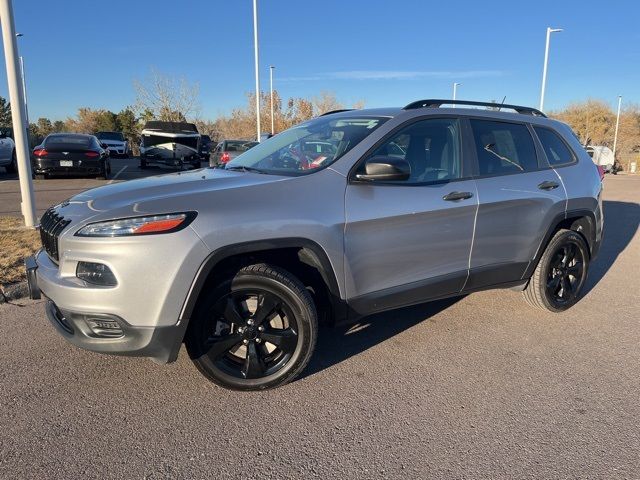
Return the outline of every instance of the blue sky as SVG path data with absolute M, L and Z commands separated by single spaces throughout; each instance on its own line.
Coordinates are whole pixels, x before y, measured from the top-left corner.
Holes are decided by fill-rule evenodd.
M 333 91 L 344 102 L 351 103 L 363 98 L 369 107 L 403 105 L 419 98 L 450 98 L 453 81 L 462 82 L 457 98 L 478 100 L 507 99 L 507 103 L 538 105 L 546 26 L 561 27 L 565 32 L 553 34 L 545 106 L 548 110 L 588 98 L 601 98 L 613 104 L 620 93 L 625 101 L 640 102 L 640 2 L 535 1 L 321 0 L 259 0 L 261 85 L 268 90 L 268 64 L 276 65 L 274 84 L 283 97 L 315 95 L 322 90 Z M 144 80 L 152 67 L 168 75 L 181 76 L 200 85 L 201 118 L 212 118 L 246 102 L 244 94 L 254 88 L 252 0 L 114 0 L 97 2 L 84 0 L 14 0 L 16 29 L 24 34 L 18 44 L 26 64 L 31 121 L 43 116 L 58 120 L 74 114 L 80 105 L 117 111 L 135 101 L 133 78 Z M 0 73 L 0 95 L 8 97 L 4 66 Z

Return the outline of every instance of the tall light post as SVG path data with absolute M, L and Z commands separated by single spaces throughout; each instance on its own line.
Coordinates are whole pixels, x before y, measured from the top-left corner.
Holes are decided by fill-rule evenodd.
M 622 96 L 618 94 L 618 102 L 617 115 L 615 131 L 614 136 L 613 151 L 614 161 L 615 163 L 615 159 L 617 144 L 618 132 L 621 109 L 621 106 Z
M 456 101 L 457 87 L 463 84 L 462 83 L 456 82 L 455 82 L 453 84 L 453 94 L 452 99 Z
M 23 95 L 17 73 L 19 68 L 17 42 L 15 34 L 15 27 L 11 0 L 0 0 L 0 20 L 6 65 L 8 86 L 16 151 L 16 155 L 21 193 L 21 209 L 27 228 L 35 225 L 36 218 L 32 176 L 24 118 Z
M 548 62 L 550 39 L 551 33 L 562 32 L 563 29 L 556 28 L 552 28 L 548 27 L 546 34 L 546 41 L 544 61 L 542 81 L 539 109 L 539 110 L 543 112 L 546 81 Z
M 24 102 L 24 112 L 27 131 L 28 136 L 29 128 L 28 105 L 27 93 L 26 88 L 26 75 L 24 65 L 24 60 L 22 55 L 20 55 L 19 58 L 20 69 L 22 85 L 23 94 Z M 23 37 L 23 33 L 16 33 L 16 37 L 19 38 Z
M 258 37 L 258 27 L 257 4 L 257 0 L 253 0 L 253 11 L 254 33 L 254 41 L 255 79 L 256 101 L 256 141 L 260 141 L 261 134 L 260 115 L 260 94 L 259 71 L 259 60 Z
M 273 72 L 275 68 L 272 64 L 269 68 L 270 70 L 270 106 L 271 128 L 271 134 L 273 135 L 275 134 L 274 121 L 274 107 L 273 84 Z

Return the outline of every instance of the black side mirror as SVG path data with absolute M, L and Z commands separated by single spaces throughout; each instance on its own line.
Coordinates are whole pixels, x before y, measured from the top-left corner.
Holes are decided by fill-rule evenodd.
M 403 181 L 409 179 L 411 172 L 410 164 L 405 160 L 401 158 L 389 156 L 374 156 L 366 161 L 364 168 L 365 173 L 356 174 L 357 180 L 372 181 Z

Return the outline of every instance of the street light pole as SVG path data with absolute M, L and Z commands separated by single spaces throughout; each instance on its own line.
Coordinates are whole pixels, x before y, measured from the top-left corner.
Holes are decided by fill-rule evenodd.
M 457 87 L 461 85 L 462 85 L 462 83 L 454 82 L 453 85 L 453 95 L 452 99 L 455 100 L 456 100 Z
M 26 88 L 26 79 L 25 74 L 26 76 L 24 65 L 24 60 L 22 55 L 20 55 L 19 58 L 20 69 L 23 93 L 25 114 L 25 119 L 27 131 L 27 135 L 29 132 L 29 128 L 28 107 L 28 102 Z M 23 33 L 16 33 L 16 38 L 20 38 L 23 37 Z
M 259 60 L 258 37 L 258 31 L 257 0 L 253 0 L 253 11 L 254 33 L 254 41 L 255 79 L 256 101 L 256 141 L 260 141 L 261 134 L 260 115 L 260 95 L 259 72 Z
M 615 163 L 615 159 L 617 144 L 618 132 L 621 109 L 621 105 L 622 97 L 620 94 L 618 97 L 618 101 L 617 116 L 614 137 L 613 151 L 614 161 Z
M 26 227 L 35 227 L 36 218 L 32 176 L 27 140 L 26 124 L 23 117 L 24 109 L 24 103 L 23 94 L 18 77 L 19 66 L 13 12 L 11 0 L 0 0 L 0 18 L 7 73 L 8 86 L 16 151 L 20 187 L 21 191 L 21 208 Z
M 271 113 L 270 111 L 271 121 L 271 134 L 273 135 L 275 134 L 274 121 L 274 107 L 273 84 L 273 71 L 275 67 L 274 66 L 270 66 L 270 107 Z
M 550 39 L 551 33 L 560 32 L 564 29 L 556 29 L 548 27 L 546 34 L 546 41 L 544 61 L 542 81 L 539 109 L 539 110 L 543 112 L 546 81 L 548 62 L 549 53 Z

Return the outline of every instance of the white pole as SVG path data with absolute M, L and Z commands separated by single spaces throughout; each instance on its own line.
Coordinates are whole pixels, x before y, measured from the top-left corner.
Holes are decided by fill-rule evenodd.
M 621 105 L 622 97 L 620 94 L 618 97 L 618 102 L 617 115 L 615 131 L 614 138 L 613 151 L 614 161 L 615 163 L 615 159 L 617 144 L 618 132 L 621 109 Z
M 26 227 L 34 227 L 36 220 L 32 175 L 24 120 L 23 116 L 24 104 L 23 94 L 18 77 L 19 66 L 12 5 L 11 0 L 0 0 L 0 18 L 6 63 L 9 97 L 11 104 L 12 122 L 15 140 L 18 169 L 22 201 L 21 208 Z
M 452 99 L 455 100 L 456 100 L 457 87 L 460 85 L 462 85 L 462 83 L 454 82 L 453 85 L 453 95 Z
M 549 51 L 550 41 L 550 37 L 551 33 L 560 32 L 564 29 L 554 29 L 549 27 L 547 28 L 546 37 L 545 54 L 544 59 L 543 72 L 541 89 L 539 110 L 543 112 L 546 83 L 546 80 L 548 64 Z
M 274 121 L 274 107 L 273 86 L 273 71 L 275 67 L 274 66 L 270 66 L 270 104 L 271 113 L 270 111 L 271 119 L 271 134 L 273 135 L 275 134 Z
M 19 56 L 19 60 L 21 73 L 22 87 L 24 102 L 25 118 L 25 122 L 28 133 L 29 126 L 28 107 L 28 103 L 26 87 L 26 81 L 24 63 L 23 56 Z
M 260 117 L 260 95 L 259 72 L 259 61 L 258 38 L 257 0 L 253 0 L 253 9 L 254 31 L 254 46 L 255 68 L 255 79 L 256 101 L 256 133 L 257 131 L 256 141 L 260 141 L 261 132 Z

